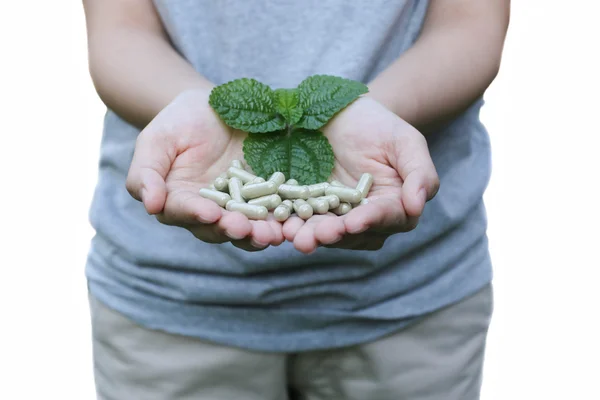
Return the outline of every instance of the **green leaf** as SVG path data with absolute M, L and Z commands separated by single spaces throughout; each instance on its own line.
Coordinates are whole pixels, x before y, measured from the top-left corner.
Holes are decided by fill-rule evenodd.
M 209 100 L 209 104 L 227 125 L 233 128 L 254 133 L 280 130 L 285 127 L 285 119 L 278 114 L 274 100 L 274 91 L 268 86 L 253 79 L 241 78 L 213 88 Z
M 289 125 L 295 125 L 302 116 L 302 109 L 298 107 L 299 103 L 299 98 L 297 89 L 275 89 L 276 108 L 279 113 L 283 116 Z
M 361 95 L 368 92 L 367 86 L 359 82 L 339 77 L 324 75 L 316 75 L 308 78 L 301 82 L 298 87 L 300 107 L 303 109 L 303 114 L 296 126 L 311 130 L 318 129 L 325 125 L 333 116 L 355 100 Z
M 245 140 L 243 145 L 244 157 L 254 172 L 261 176 L 267 177 L 277 171 L 283 172 L 288 179 L 292 178 L 298 180 L 299 184 L 307 185 L 326 181 L 330 176 L 333 169 L 335 160 L 333 150 L 327 138 L 320 132 L 301 129 L 296 129 L 290 134 L 284 131 L 258 135 L 250 134 Z

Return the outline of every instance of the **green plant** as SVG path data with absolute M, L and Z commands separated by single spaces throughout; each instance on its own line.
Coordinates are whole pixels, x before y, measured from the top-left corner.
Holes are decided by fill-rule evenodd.
M 208 102 L 226 125 L 249 133 L 243 144 L 244 157 L 255 173 L 261 176 L 269 176 L 274 172 L 279 171 L 305 185 L 326 181 L 331 174 L 335 160 L 333 150 L 327 139 L 319 130 L 335 115 L 363 94 L 368 92 L 368 88 L 360 82 L 328 75 L 317 75 L 306 78 L 296 89 L 272 89 L 268 86 L 253 79 L 247 78 L 238 79 L 213 88 Z

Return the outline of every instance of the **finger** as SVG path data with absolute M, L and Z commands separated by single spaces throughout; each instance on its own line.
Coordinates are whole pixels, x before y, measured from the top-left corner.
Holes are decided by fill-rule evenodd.
M 209 224 L 205 225 L 192 225 L 184 227 L 189 230 L 196 238 L 204 242 L 214 244 L 219 244 L 231 241 L 231 239 L 224 234 L 222 229 L 216 224 Z
M 269 246 L 274 239 L 275 235 L 273 231 L 268 222 L 264 221 L 251 221 L 252 227 L 251 244 L 258 249 L 263 249 Z
M 267 222 L 271 228 L 274 234 L 273 239 L 271 242 L 271 245 L 276 246 L 278 246 L 282 244 L 285 239 L 283 233 L 283 226 L 280 222 L 276 221 L 272 215 L 273 214 L 270 214 L 268 220 L 267 218 Z
M 142 201 L 148 213 L 152 214 L 156 214 L 162 211 L 166 201 L 167 193 L 165 179 L 176 156 L 177 152 L 174 142 L 169 140 L 167 135 L 160 134 L 152 130 L 152 124 L 143 131 L 138 136 L 132 161 L 130 165 L 126 182 L 126 187 L 129 193 L 137 200 Z
M 237 213 L 224 212 L 222 217 L 216 223 L 210 224 L 195 223 L 182 225 L 187 229 L 197 238 L 202 241 L 209 243 L 223 243 L 235 240 L 240 240 L 246 238 L 251 234 L 252 228 L 249 221 L 244 215 Z
M 315 228 L 317 224 L 309 221 L 302 226 L 298 231 L 293 241 L 294 247 L 299 251 L 303 253 L 308 254 L 313 253 L 317 248 L 319 244 L 315 237 Z
M 283 234 L 286 240 L 293 242 L 296 234 L 305 223 L 305 221 L 295 215 L 286 220 L 282 229 Z
M 365 204 L 352 210 L 345 216 L 344 222 L 347 232 L 351 234 L 356 234 L 371 230 L 377 232 L 391 234 L 391 233 L 404 232 L 413 229 L 418 221 L 418 217 L 408 217 L 404 211 L 400 198 L 382 197 Z
M 331 215 L 332 216 L 328 216 L 318 223 L 314 230 L 315 237 L 318 242 L 323 245 L 329 245 L 337 242 L 341 240 L 346 231 L 346 228 L 344 222 L 344 217 Z
M 217 222 L 223 214 L 224 210 L 213 201 L 200 197 L 197 193 L 190 191 L 181 191 L 168 194 L 164 209 L 161 214 L 157 215 L 158 220 L 164 224 L 181 226 L 188 225 L 193 225 L 201 223 L 206 224 L 211 224 Z
M 218 226 L 223 234 L 232 240 L 239 240 L 244 239 L 251 235 L 252 231 L 252 224 L 246 216 L 238 212 L 231 212 L 223 211 L 223 216 L 219 219 Z
M 395 143 L 396 155 L 392 161 L 393 165 L 403 180 L 402 193 L 402 201 L 405 211 L 409 216 L 418 217 L 421 215 L 426 202 L 434 197 L 439 188 L 439 178 L 429 152 L 426 140 L 420 133 L 415 132 L 414 136 L 405 141 L 399 141 Z

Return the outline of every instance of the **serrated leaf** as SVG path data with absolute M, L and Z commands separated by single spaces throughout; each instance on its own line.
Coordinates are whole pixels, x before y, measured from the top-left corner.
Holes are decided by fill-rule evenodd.
M 301 129 L 296 129 L 290 134 L 284 131 L 262 134 L 250 134 L 245 140 L 243 145 L 244 157 L 254 172 L 261 176 L 267 177 L 277 171 L 283 172 L 288 179 L 292 178 L 297 180 L 300 184 L 307 185 L 326 181 L 330 176 L 334 166 L 335 159 L 332 147 L 326 137 L 321 132 Z
M 274 91 L 268 86 L 253 79 L 247 78 L 241 78 L 213 88 L 209 98 L 209 104 L 227 125 L 233 128 L 253 133 L 264 132 L 270 132 L 283 129 L 285 125 L 285 120 L 277 111 L 274 99 Z
M 298 122 L 296 126 L 311 130 L 318 129 L 325 125 L 334 115 L 343 109 L 355 100 L 361 95 L 368 92 L 368 87 L 360 82 L 333 76 L 323 75 L 316 75 L 308 78 L 301 82 L 298 88 L 299 104 L 303 111 L 303 115 Z
M 303 111 L 299 106 L 299 98 L 297 89 L 277 89 L 275 91 L 276 107 L 277 111 L 283 116 L 289 125 L 293 125 L 297 123 L 300 118 L 301 118 Z

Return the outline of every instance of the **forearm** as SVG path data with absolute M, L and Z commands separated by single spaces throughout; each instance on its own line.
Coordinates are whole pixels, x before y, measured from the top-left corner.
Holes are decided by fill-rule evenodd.
M 212 84 L 199 73 L 173 49 L 151 5 L 149 0 L 142 0 L 123 1 L 112 6 L 97 0 L 89 0 L 85 2 L 88 27 L 89 70 L 97 92 L 104 103 L 124 119 L 141 128 L 151 121 L 154 117 L 182 91 L 192 88 L 211 88 Z M 128 7 L 137 6 L 134 17 L 125 17 Z
M 504 40 L 508 24 L 509 0 L 491 0 L 483 2 L 476 0 L 432 0 L 421 35 L 413 46 L 369 84 L 370 95 L 417 128 L 425 132 L 453 118 L 463 111 L 484 93 L 498 72 Z

